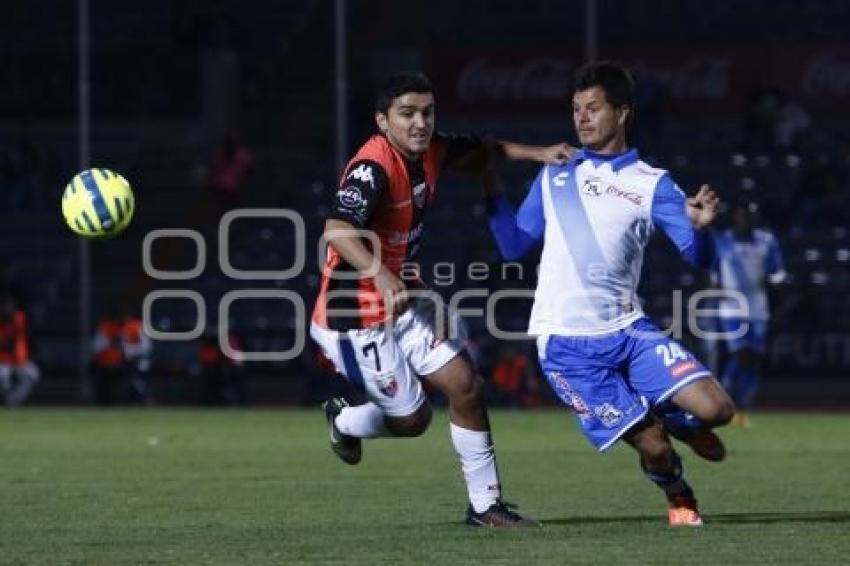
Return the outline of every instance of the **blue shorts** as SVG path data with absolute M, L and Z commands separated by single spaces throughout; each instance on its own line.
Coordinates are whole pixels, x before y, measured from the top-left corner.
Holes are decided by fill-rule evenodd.
M 641 318 L 623 330 L 600 336 L 549 336 L 540 352 L 541 365 L 550 385 L 561 400 L 573 410 L 585 436 L 601 451 L 608 449 L 630 428 L 644 419 L 649 409 L 668 399 L 683 387 L 693 382 L 710 376 L 710 372 L 694 356 L 675 341 L 664 336 L 648 318 Z
M 767 342 L 767 321 L 761 320 L 748 320 L 737 318 L 725 318 L 720 320 L 722 330 L 727 333 L 732 334 L 741 334 L 741 325 L 746 324 L 747 326 L 746 331 L 740 336 L 733 338 L 729 338 L 725 341 L 730 352 L 736 352 L 745 348 L 749 348 L 758 352 L 762 353 L 766 352 Z

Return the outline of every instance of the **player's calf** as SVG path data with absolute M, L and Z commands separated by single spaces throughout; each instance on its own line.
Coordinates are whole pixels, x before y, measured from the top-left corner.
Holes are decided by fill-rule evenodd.
M 655 416 L 651 416 L 634 427 L 624 438 L 630 444 L 637 450 L 640 456 L 640 465 L 648 479 L 657 485 L 664 492 L 668 502 L 668 520 L 671 526 L 689 525 L 697 526 L 702 524 L 693 491 L 684 478 L 684 472 L 681 459 L 672 447 L 661 422 Z
M 425 381 L 430 389 L 437 390 L 448 399 L 451 422 L 471 430 L 490 430 L 483 395 L 483 380 L 476 373 L 471 363 L 465 355 L 458 355 L 438 371 L 426 376 Z
M 726 455 L 726 450 L 722 441 L 702 420 L 670 403 L 665 403 L 655 409 L 655 413 L 660 417 L 667 432 L 674 438 L 686 444 L 700 457 L 707 460 L 717 462 L 723 460 Z

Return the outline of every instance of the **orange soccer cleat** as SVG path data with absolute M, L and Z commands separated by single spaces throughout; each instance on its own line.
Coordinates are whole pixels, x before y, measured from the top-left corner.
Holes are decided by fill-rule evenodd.
M 691 493 L 685 492 L 686 493 L 670 497 L 669 502 L 668 515 L 669 525 L 673 527 L 684 526 L 689 526 L 694 527 L 703 525 L 703 521 L 699 511 L 696 500 Z

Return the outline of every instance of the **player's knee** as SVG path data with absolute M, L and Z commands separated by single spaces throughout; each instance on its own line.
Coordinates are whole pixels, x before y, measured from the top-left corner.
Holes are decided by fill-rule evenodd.
M 385 422 L 388 430 L 396 437 L 414 437 L 422 435 L 427 429 L 430 424 L 432 416 L 432 411 L 429 403 L 423 403 L 413 414 L 402 417 L 391 417 L 386 419 Z
M 727 396 L 726 398 L 719 401 L 714 405 L 710 420 L 712 426 L 722 426 L 728 424 L 732 419 L 736 410 L 733 401 Z
M 703 404 L 700 411 L 695 413 L 705 424 L 711 427 L 723 426 L 729 423 L 732 419 L 736 410 L 734 403 L 730 396 L 724 390 L 718 390 L 710 397 L 709 402 Z

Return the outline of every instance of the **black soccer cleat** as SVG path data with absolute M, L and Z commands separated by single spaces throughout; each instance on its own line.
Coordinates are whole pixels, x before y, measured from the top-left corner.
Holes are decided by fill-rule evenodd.
M 481 513 L 476 513 L 471 505 L 467 509 L 466 519 L 465 521 L 467 525 L 482 527 L 517 528 L 542 527 L 541 523 L 535 520 L 524 518 L 515 511 L 516 506 L 505 502 L 499 499 L 486 510 Z
M 325 411 L 327 421 L 329 425 L 330 437 L 330 445 L 333 452 L 344 462 L 350 465 L 355 465 L 360 462 L 362 455 L 362 442 L 360 438 L 347 435 L 339 431 L 335 423 L 335 419 L 342 409 L 349 406 L 345 399 L 338 397 L 334 397 L 323 403 L 322 407 Z

